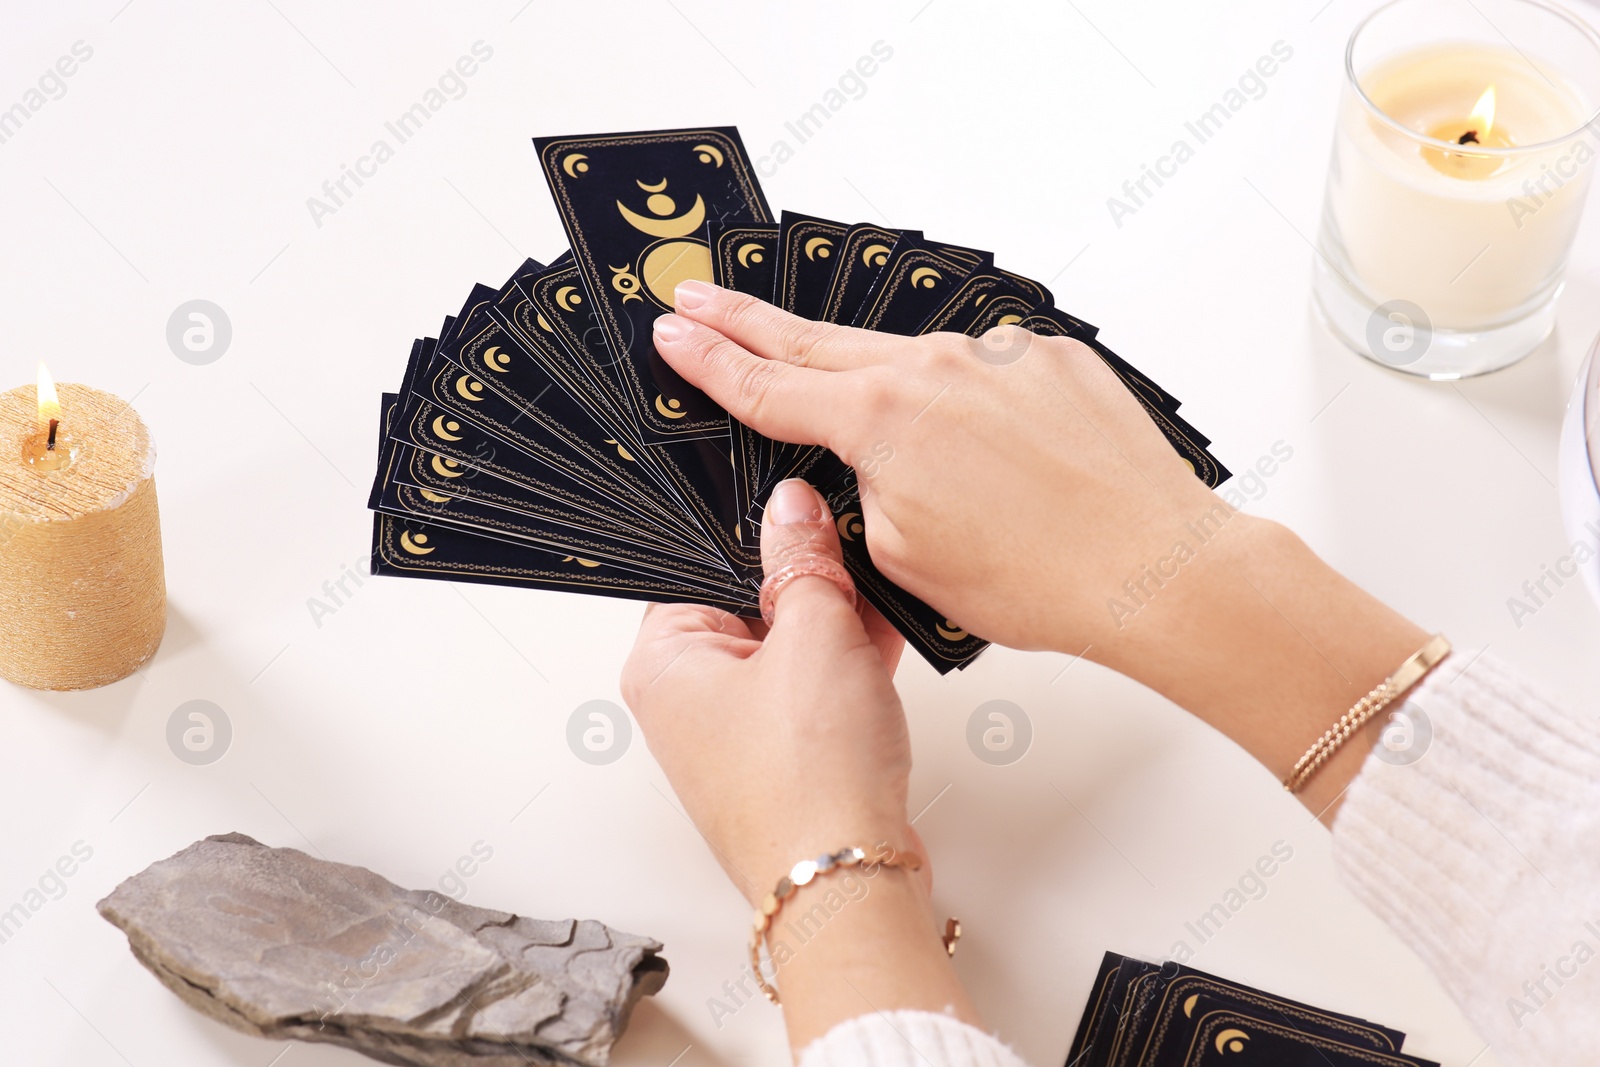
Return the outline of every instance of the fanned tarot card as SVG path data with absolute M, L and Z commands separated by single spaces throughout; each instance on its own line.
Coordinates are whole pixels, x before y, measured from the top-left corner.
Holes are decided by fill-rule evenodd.
M 549 261 L 526 260 L 498 287 L 476 283 L 433 337 L 412 341 L 399 393 L 385 394 L 377 471 L 368 503 L 374 515 L 372 568 L 375 574 L 498 584 L 641 600 L 692 602 L 742 616 L 758 617 L 761 522 L 767 497 L 783 478 L 807 478 L 829 501 L 851 576 L 860 592 L 939 673 L 965 667 L 988 646 L 983 638 L 886 579 L 872 562 L 855 469 L 824 448 L 773 440 L 737 422 L 660 358 L 651 339 L 656 318 L 674 309 L 676 285 L 692 278 L 763 300 L 803 318 L 907 336 L 949 331 L 975 338 L 1000 325 L 1082 342 L 1107 363 L 1200 478 L 1213 487 L 1229 476 L 1203 436 L 1178 415 L 1178 400 L 1106 346 L 1095 327 L 1058 308 L 1048 286 L 997 265 L 990 252 L 875 223 L 846 223 L 788 211 L 775 222 L 739 134 L 732 127 L 711 127 L 534 139 L 535 152 L 572 248 Z M 1173 973 L 1109 955 L 1073 1052 L 1087 1065 L 1135 1056 L 1163 1066 L 1205 1024 L 1172 1008 L 1179 992 L 1214 1015 L 1263 1009 L 1259 995 L 1195 972 Z M 1400 1055 L 1366 1024 L 1277 1001 L 1274 1007 L 1318 1037 L 1317 1053 L 1333 1058 L 1330 1043 L 1343 1040 L 1374 1054 Z M 1260 1047 L 1290 1048 L 1296 1038 L 1262 1031 Z

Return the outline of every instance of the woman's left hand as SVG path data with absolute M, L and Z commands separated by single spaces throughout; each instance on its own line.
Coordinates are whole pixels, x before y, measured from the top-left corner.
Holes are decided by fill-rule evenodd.
M 913 1010 L 943 1012 L 975 1024 L 978 1018 L 954 972 L 931 901 L 931 868 L 906 814 L 911 755 L 906 721 L 891 679 L 903 643 L 874 609 L 854 607 L 847 593 L 827 578 L 807 574 L 782 585 L 771 630 L 712 608 L 681 605 L 650 607 L 621 681 L 624 694 L 654 754 L 693 821 L 747 901 L 756 907 L 797 861 L 855 846 L 880 859 L 883 847 L 920 856 L 921 868 L 867 866 L 820 875 L 787 899 L 768 936 L 792 1049 L 796 1053 L 840 1023 L 874 1011 Z M 777 486 L 766 508 L 761 538 L 766 574 L 809 556 L 841 565 L 837 531 L 823 499 L 804 481 Z M 731 1010 L 759 997 L 753 976 L 741 969 Z
M 691 605 L 651 605 L 621 679 L 624 694 L 654 754 L 692 818 L 741 892 L 754 903 L 799 859 L 849 845 L 915 847 L 906 812 L 911 755 L 905 717 L 891 678 L 904 642 L 872 607 L 854 608 L 841 589 L 823 577 L 801 577 L 783 589 L 781 611 L 771 629 L 714 608 Z M 838 535 L 823 499 L 805 482 L 793 481 L 776 488 L 766 511 L 761 544 L 767 574 L 808 553 L 840 559 Z

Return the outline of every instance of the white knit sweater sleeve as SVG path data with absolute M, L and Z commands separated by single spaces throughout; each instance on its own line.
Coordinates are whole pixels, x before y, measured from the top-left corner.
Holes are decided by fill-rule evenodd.
M 1438 667 L 1409 699 L 1428 718 L 1432 736 L 1418 761 L 1405 766 L 1383 761 L 1381 747 L 1367 762 L 1346 797 L 1334 827 L 1335 860 L 1354 893 L 1424 959 L 1505 1067 L 1600 1063 L 1600 732 L 1594 724 L 1546 701 L 1512 671 L 1488 657 L 1459 652 Z
M 1393 763 L 1374 753 L 1351 785 L 1333 831 L 1336 861 L 1352 891 L 1426 961 L 1505 1067 L 1562 1067 L 1600 1063 L 1600 729 L 1544 700 L 1508 669 L 1486 656 L 1458 653 L 1439 666 L 1408 700 L 1425 715 L 1431 735 L 1413 763 Z M 803 1051 L 799 1067 L 1026 1067 L 1005 1044 L 975 1028 L 929 1012 L 890 1012 L 843 1022 Z
M 839 1024 L 804 1049 L 798 1067 L 1027 1067 L 1023 1060 L 998 1039 L 970 1025 L 944 1015 L 918 1011 L 896 1011 L 863 1016 Z

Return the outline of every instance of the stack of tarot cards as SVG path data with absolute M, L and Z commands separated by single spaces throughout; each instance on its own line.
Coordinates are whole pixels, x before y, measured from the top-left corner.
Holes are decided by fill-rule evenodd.
M 645 600 L 691 602 L 758 617 L 762 504 L 779 480 L 804 476 L 830 500 L 857 589 L 942 673 L 972 661 L 987 643 L 881 577 L 868 554 L 853 470 L 823 449 L 769 440 L 740 424 L 663 362 L 652 346 L 652 321 L 672 309 L 675 285 L 693 277 L 761 297 L 804 317 L 906 335 L 948 330 L 977 337 L 998 324 L 1017 323 L 1036 334 L 1072 336 L 1098 350 L 1201 479 L 1215 487 L 1229 474 L 1206 450 L 1210 442 L 1177 416 L 1178 401 L 1101 344 L 1094 327 L 1057 309 L 1045 286 L 996 266 L 990 253 L 928 239 L 918 232 L 785 213 L 775 221 L 735 128 L 698 129 L 535 139 L 533 143 L 572 248 L 546 265 L 529 260 L 499 287 L 478 284 L 436 337 L 414 340 L 401 389 L 383 398 L 381 450 L 370 505 L 375 511 L 373 573 L 513 585 Z
M 1154 964 L 1106 952 L 1067 1059 L 1067 1067 L 1336 1067 L 1439 1067 L 1436 1063 L 1401 1054 L 1405 1034 L 1360 1018 L 1328 1012 L 1250 988 L 1176 963 Z

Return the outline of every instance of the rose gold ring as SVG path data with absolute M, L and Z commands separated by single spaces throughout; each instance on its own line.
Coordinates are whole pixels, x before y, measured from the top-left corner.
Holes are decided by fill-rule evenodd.
M 806 553 L 795 558 L 765 578 L 760 588 L 759 601 L 762 618 L 769 626 L 773 624 L 778 596 L 796 578 L 812 576 L 824 578 L 834 583 L 854 608 L 857 594 L 853 580 L 841 562 L 825 555 Z

